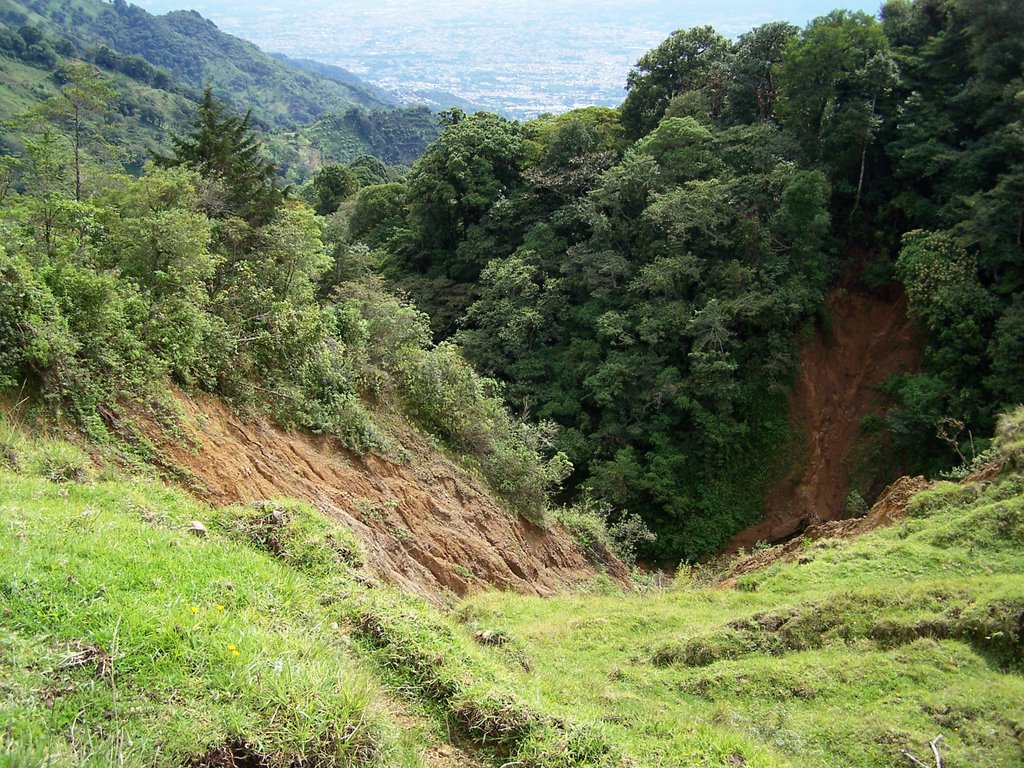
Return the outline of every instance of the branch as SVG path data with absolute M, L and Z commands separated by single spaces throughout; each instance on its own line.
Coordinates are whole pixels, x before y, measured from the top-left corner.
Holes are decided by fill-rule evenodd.
M 914 756 L 907 750 L 901 750 L 901 754 L 908 758 L 910 761 L 921 768 L 931 768 Z
M 931 749 L 935 758 L 935 768 L 944 768 L 945 764 L 938 745 L 945 738 L 940 733 L 930 744 Z M 907 750 L 903 749 L 900 753 L 912 762 L 912 763 L 920 768 L 933 768 L 917 758 Z
M 940 733 L 930 744 L 936 760 L 936 768 L 944 768 L 944 762 L 938 747 L 939 742 L 944 738 Z

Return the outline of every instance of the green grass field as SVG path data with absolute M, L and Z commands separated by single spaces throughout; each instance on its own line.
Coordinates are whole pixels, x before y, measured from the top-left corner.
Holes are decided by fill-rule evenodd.
M 286 502 L 215 510 L 155 481 L 98 472 L 80 448 L 2 428 L 0 441 L 0 766 L 207 765 L 261 765 L 419 765 L 431 745 L 461 738 L 475 743 L 481 764 L 500 766 L 912 766 L 903 749 L 931 764 L 929 744 L 939 733 L 947 767 L 1018 766 L 1024 759 L 1024 679 L 1021 675 L 1024 610 L 1024 482 L 1019 435 L 1002 439 L 1006 469 L 990 484 L 941 484 L 913 499 L 906 520 L 859 539 L 811 541 L 800 563 L 780 564 L 741 578 L 733 590 L 703 585 L 700 571 L 684 572 L 671 588 L 622 595 L 599 578 L 591 592 L 546 600 L 492 592 L 466 601 L 444 616 L 416 600 L 364 582 L 358 542 L 307 507 Z M 417 717 L 396 717 L 391 701 L 405 698 Z M 197 537 L 188 528 L 192 520 L 203 520 L 209 535 Z

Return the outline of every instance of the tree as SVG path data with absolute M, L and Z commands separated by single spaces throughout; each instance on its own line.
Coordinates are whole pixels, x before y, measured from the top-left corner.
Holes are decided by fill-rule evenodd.
M 879 101 L 895 84 L 897 75 L 883 27 L 876 19 L 862 12 L 836 11 L 814 20 L 789 45 L 779 73 L 780 97 L 777 112 L 784 125 L 797 139 L 807 162 L 824 165 L 830 169 L 834 188 L 853 197 L 851 215 L 859 207 L 865 179 L 868 148 L 877 135 L 882 120 L 878 110 Z
M 405 187 L 396 183 L 367 186 L 359 190 L 349 223 L 349 234 L 353 240 L 360 240 L 373 247 L 384 245 L 395 231 L 405 225 Z
M 357 176 L 350 168 L 340 164 L 331 164 L 323 167 L 316 174 L 312 183 L 315 194 L 315 207 L 318 214 L 323 215 L 328 215 L 337 211 L 343 201 L 354 194 L 360 186 Z
M 526 157 L 525 137 L 519 125 L 493 114 L 479 113 L 448 125 L 437 140 L 416 164 L 409 176 L 407 199 L 410 209 L 410 219 L 420 248 L 428 252 L 442 252 L 454 250 L 472 225 L 477 224 L 498 200 L 508 197 L 517 183 Z M 477 274 L 486 261 L 473 266 Z
M 691 91 L 699 91 L 706 94 L 711 113 L 716 116 L 720 114 L 723 103 L 727 59 L 730 49 L 729 41 L 717 33 L 709 25 L 675 32 L 658 47 L 644 55 L 631 70 L 627 78 L 627 96 L 622 108 L 623 123 L 634 140 L 644 136 L 657 125 L 673 97 Z
M 786 22 L 771 22 L 757 27 L 750 32 L 740 36 L 730 65 L 726 112 L 729 119 L 734 122 L 749 122 L 772 119 L 779 94 L 778 69 L 782 62 L 787 48 L 799 31 L 797 27 Z
M 157 164 L 167 167 L 184 165 L 197 171 L 202 176 L 220 186 L 220 195 L 213 194 L 207 201 L 208 213 L 215 218 L 240 217 L 257 228 L 270 221 L 286 196 L 277 183 L 275 166 L 261 157 L 261 142 L 251 130 L 251 111 L 242 116 L 231 113 L 228 107 L 213 97 L 212 88 L 207 87 L 191 130 L 184 135 L 172 137 L 173 156 L 157 156 Z
M 83 152 L 88 124 L 91 118 L 107 109 L 116 98 L 116 93 L 103 79 L 98 69 L 88 64 L 69 64 L 56 73 L 62 82 L 59 95 L 49 98 L 41 107 L 41 114 L 65 130 L 73 148 L 75 177 L 75 200 L 80 201 L 82 197 L 82 178 Z

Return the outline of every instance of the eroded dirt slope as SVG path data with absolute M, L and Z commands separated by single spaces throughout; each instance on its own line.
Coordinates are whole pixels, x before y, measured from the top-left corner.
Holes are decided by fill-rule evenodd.
M 417 593 L 437 603 L 452 593 L 459 596 L 490 586 L 530 594 L 551 594 L 593 579 L 595 572 L 571 537 L 559 528 L 544 529 L 501 508 L 472 477 L 428 447 L 423 439 L 408 429 L 400 438 L 413 459 L 402 465 L 377 456 L 357 456 L 333 438 L 283 430 L 261 420 L 243 421 L 223 403 L 211 397 L 188 398 L 176 395 L 185 414 L 187 440 L 170 436 L 151 424 L 145 430 L 169 466 L 192 476 L 192 490 L 210 502 L 222 505 L 285 497 L 306 501 L 333 519 L 351 528 L 364 544 L 370 573 L 381 579 Z M 617 562 L 610 567 L 613 576 L 623 577 L 625 573 Z
M 913 496 L 927 489 L 930 484 L 921 476 L 911 477 L 905 476 L 898 479 L 885 490 L 865 516 L 856 518 L 826 522 L 808 527 L 802 535 L 787 542 L 752 554 L 733 563 L 719 578 L 719 586 L 730 588 L 735 586 L 735 580 L 741 576 L 761 570 L 779 561 L 789 562 L 798 561 L 806 552 L 805 542 L 823 539 L 852 539 L 893 523 L 903 517 Z
M 724 551 L 733 552 L 761 541 L 780 542 L 813 525 L 842 518 L 849 486 L 851 455 L 861 434 L 862 419 L 873 413 L 881 413 L 884 402 L 876 387 L 891 375 L 917 367 L 920 353 L 913 325 L 908 318 L 905 295 L 881 297 L 844 285 L 833 290 L 826 303 L 833 322 L 827 333 L 819 328 L 801 350 L 799 375 L 790 399 L 791 418 L 803 435 L 807 448 L 803 456 L 770 492 L 763 521 L 737 534 Z

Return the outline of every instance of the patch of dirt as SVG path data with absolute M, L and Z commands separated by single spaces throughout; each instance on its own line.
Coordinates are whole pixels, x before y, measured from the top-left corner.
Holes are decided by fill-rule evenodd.
M 475 479 L 431 449 L 422 437 L 409 428 L 392 425 L 412 459 L 405 465 L 378 456 L 353 454 L 334 438 L 281 429 L 262 419 L 242 420 L 221 401 L 207 396 L 188 397 L 175 393 L 185 417 L 186 439 L 164 433 L 159 427 L 140 419 L 137 424 L 162 453 L 162 460 L 175 475 L 188 477 L 189 490 L 217 506 L 286 497 L 307 502 L 332 519 L 352 530 L 364 545 L 368 570 L 373 576 L 441 604 L 453 593 L 458 596 L 494 587 L 527 594 L 550 595 L 594 579 L 595 571 L 570 535 L 553 523 L 549 530 L 502 508 Z M 617 561 L 608 569 L 613 577 L 625 581 L 629 575 Z
M 420 757 L 425 768 L 484 768 L 484 758 L 479 751 L 468 739 L 460 738 L 460 734 L 448 732 L 446 742 L 443 736 L 438 736 L 431 727 L 427 716 L 411 709 L 409 703 L 396 699 L 391 699 L 389 709 L 390 719 L 404 732 L 416 731 L 422 734 L 428 742 L 421 752 Z
M 832 321 L 828 332 L 819 328 L 800 352 L 800 373 L 790 397 L 791 418 L 804 437 L 807 450 L 802 460 L 770 491 L 763 520 L 735 535 L 723 552 L 732 553 L 764 541 L 774 543 L 787 540 L 809 526 L 842 518 L 850 483 L 852 455 L 862 437 L 861 426 L 863 418 L 881 412 L 886 402 L 875 388 L 893 374 L 917 369 L 921 351 L 912 322 L 908 319 L 906 297 L 902 293 L 883 298 L 854 287 L 855 278 L 851 277 L 827 296 L 827 308 Z
M 928 481 L 923 476 L 911 477 L 904 476 L 889 486 L 878 499 L 865 517 L 827 522 L 807 528 L 801 536 L 781 545 L 757 552 L 731 565 L 720 577 L 719 586 L 731 589 L 739 577 L 758 571 L 780 561 L 787 562 L 797 561 L 806 554 L 804 541 L 833 538 L 854 538 L 884 526 L 890 525 L 905 514 L 908 503 L 913 496 L 929 487 Z
M 250 745 L 241 740 L 233 740 L 214 748 L 203 754 L 194 757 L 188 764 L 190 768 L 266 768 L 269 764 L 264 757 L 253 751 Z

